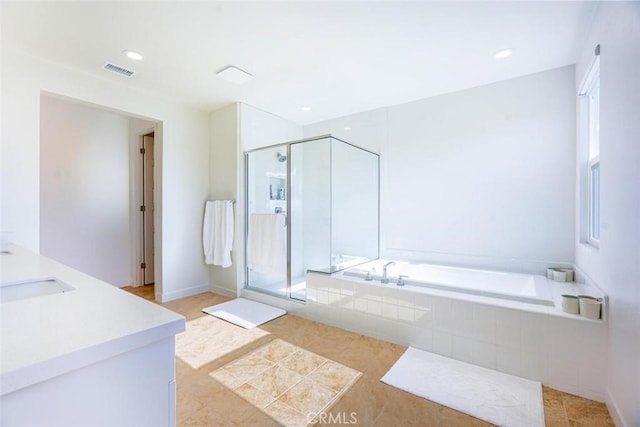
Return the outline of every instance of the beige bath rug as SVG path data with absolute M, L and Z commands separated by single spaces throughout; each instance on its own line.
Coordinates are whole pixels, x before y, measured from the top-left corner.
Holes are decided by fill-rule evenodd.
M 210 376 L 224 385 L 284 426 L 303 427 L 325 419 L 329 410 L 362 375 L 359 371 L 330 360 L 280 339 L 276 339 L 212 372 Z

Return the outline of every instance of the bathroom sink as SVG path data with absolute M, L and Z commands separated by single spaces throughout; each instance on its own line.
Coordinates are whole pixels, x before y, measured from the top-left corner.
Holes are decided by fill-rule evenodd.
M 31 298 L 67 292 L 75 290 L 73 287 L 55 278 L 52 277 L 48 278 L 34 279 L 25 281 L 2 283 L 0 285 L 0 303 L 2 303 Z

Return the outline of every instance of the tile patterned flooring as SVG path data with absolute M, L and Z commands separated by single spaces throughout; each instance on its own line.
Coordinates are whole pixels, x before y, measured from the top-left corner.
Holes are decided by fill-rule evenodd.
M 307 410 L 315 411 L 318 406 L 330 406 L 327 411 L 314 420 L 317 426 L 333 425 L 392 426 L 487 426 L 491 424 L 384 384 L 379 380 L 403 353 L 404 347 L 325 325 L 289 314 L 255 328 L 247 330 L 200 312 L 201 308 L 229 300 L 225 297 L 210 292 L 161 304 L 185 316 L 187 320 L 187 331 L 176 336 L 177 426 L 257 426 L 304 425 L 307 421 L 299 415 Z M 589 427 L 614 426 L 605 405 L 545 387 L 543 391 L 546 427 Z M 341 366 L 351 368 L 348 372 L 358 377 L 347 387 L 335 372 Z M 146 299 L 153 300 L 153 286 L 140 288 L 122 288 Z M 287 388 L 294 380 L 309 381 L 299 387 Z M 239 378 L 233 373 L 253 374 L 252 378 Z M 281 371 L 284 361 L 294 372 Z M 293 373 L 302 377 L 307 372 L 305 379 L 291 378 Z M 306 372 L 320 362 L 316 371 Z M 275 361 L 284 352 L 288 356 Z M 342 383 L 343 390 L 336 392 Z M 297 354 L 300 359 L 290 359 Z
M 284 425 L 297 426 L 304 426 L 310 423 L 306 414 L 321 414 L 343 395 L 361 376 L 360 372 L 317 355 L 278 338 L 246 355 L 231 362 L 211 373 L 210 376 L 234 391 L 250 403 Z

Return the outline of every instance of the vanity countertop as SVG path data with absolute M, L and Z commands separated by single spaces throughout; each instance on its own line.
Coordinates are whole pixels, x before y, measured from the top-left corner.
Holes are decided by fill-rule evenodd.
M 9 246 L 9 254 L 0 254 L 0 285 L 37 279 L 55 278 L 73 287 L 73 291 L 20 299 L 0 304 L 0 396 L 14 391 L 98 362 L 166 338 L 185 330 L 185 318 L 180 315 L 60 263 L 17 246 Z

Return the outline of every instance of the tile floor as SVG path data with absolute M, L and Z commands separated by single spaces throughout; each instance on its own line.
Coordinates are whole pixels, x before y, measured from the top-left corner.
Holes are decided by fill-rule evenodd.
M 359 378 L 362 374 L 355 370 L 322 357 L 280 339 L 275 339 L 256 350 L 225 365 L 209 375 L 214 378 L 283 425 L 300 426 L 308 424 L 305 414 L 321 414 L 330 408 Z
M 161 304 L 187 317 L 187 331 L 176 336 L 177 420 L 178 426 L 222 426 L 230 425 L 255 426 L 303 425 L 302 411 L 325 405 L 329 399 L 329 410 L 314 421 L 316 425 L 411 426 L 485 426 L 490 424 L 387 385 L 378 381 L 403 353 L 404 347 L 346 331 L 291 315 L 286 315 L 253 329 L 246 330 L 201 312 L 201 308 L 229 300 L 211 292 Z M 326 376 L 320 386 L 301 388 L 300 393 L 308 391 L 307 396 L 283 393 L 287 379 L 267 370 L 278 364 L 264 364 L 263 377 L 242 381 L 226 372 L 269 349 L 288 348 L 312 358 L 309 353 L 315 354 L 318 362 L 342 365 L 362 374 L 335 394 L 336 399 L 331 399 L 317 390 L 328 389 Z M 604 404 L 592 401 L 544 387 L 545 424 L 550 427 L 594 427 L 614 425 Z M 153 300 L 153 286 L 124 289 L 147 299 Z M 263 409 L 269 407 L 272 415 Z

